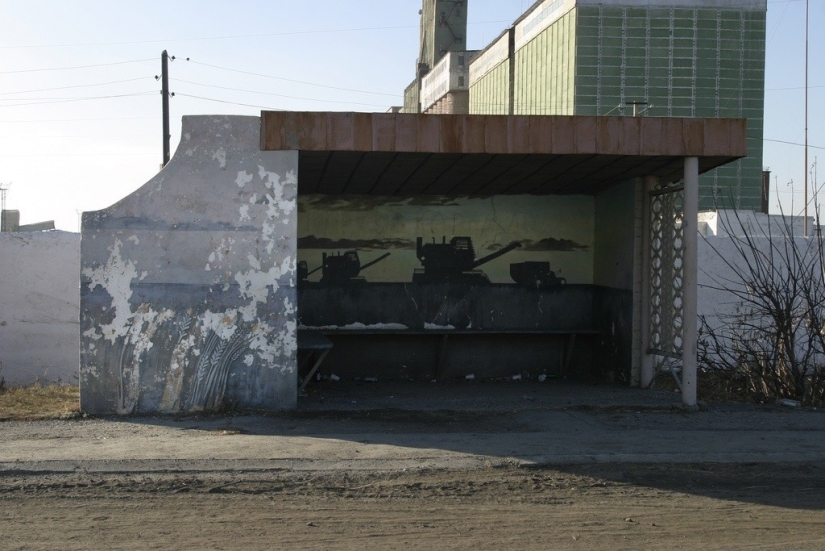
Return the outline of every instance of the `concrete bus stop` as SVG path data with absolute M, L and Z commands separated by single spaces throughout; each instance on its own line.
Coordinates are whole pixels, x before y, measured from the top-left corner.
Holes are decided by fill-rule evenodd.
M 266 409 L 294 409 L 298 394 L 298 332 L 312 330 L 326 335 L 336 344 L 326 361 L 347 370 L 347 358 L 382 359 L 381 372 L 403 377 L 429 377 L 432 364 L 445 377 L 459 374 L 469 365 L 491 378 L 519 363 L 547 362 L 541 369 L 569 369 L 610 376 L 634 386 L 650 383 L 656 357 L 679 358 L 684 404 L 696 402 L 696 231 L 698 174 L 745 155 L 745 120 L 604 117 L 450 116 L 388 114 L 264 112 L 261 117 L 185 117 L 181 143 L 172 161 L 153 180 L 106 210 L 84 214 L 81 253 L 81 408 L 89 413 L 136 413 L 216 410 L 228 405 Z M 431 260 L 449 249 L 465 255 L 449 269 Z M 352 267 L 354 259 L 358 270 L 336 279 L 335 265 Z M 525 269 L 541 275 L 534 284 L 517 280 Z M 564 275 L 563 286 L 546 272 Z M 322 268 L 321 281 L 309 271 Z M 350 250 L 363 256 L 345 260 Z

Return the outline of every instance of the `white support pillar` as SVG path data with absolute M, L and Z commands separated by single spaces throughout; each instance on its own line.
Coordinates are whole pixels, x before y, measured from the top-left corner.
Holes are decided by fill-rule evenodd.
M 683 264 L 682 297 L 683 301 L 682 356 L 682 401 L 685 406 L 695 406 L 697 402 L 697 341 L 698 337 L 697 326 L 697 291 L 698 269 L 697 261 L 698 241 L 698 202 L 699 166 L 697 157 L 687 157 L 684 162 L 683 242 Z
M 641 357 L 640 378 L 640 384 L 642 388 L 649 388 L 655 375 L 654 366 L 654 356 L 648 353 L 650 346 L 650 312 L 651 290 L 651 197 L 650 192 L 654 190 L 659 181 L 657 176 L 648 176 L 644 178 L 643 192 L 642 249 L 641 265 L 642 269 L 640 295 L 641 293 L 641 327 L 639 344 Z

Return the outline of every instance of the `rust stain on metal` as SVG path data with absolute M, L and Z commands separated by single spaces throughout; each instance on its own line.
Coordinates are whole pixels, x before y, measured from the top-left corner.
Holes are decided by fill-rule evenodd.
M 742 119 L 707 119 L 635 117 L 447 115 L 376 113 L 314 113 L 264 112 L 262 116 L 262 149 L 269 150 L 335 151 L 524 154 L 603 154 L 612 155 L 741 157 L 746 154 L 746 121 Z

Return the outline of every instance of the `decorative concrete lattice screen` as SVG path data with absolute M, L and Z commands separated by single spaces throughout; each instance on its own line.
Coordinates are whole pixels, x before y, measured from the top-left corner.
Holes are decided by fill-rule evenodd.
M 684 193 L 682 184 L 666 186 L 658 184 L 651 193 L 650 226 L 650 320 L 649 335 L 650 352 L 667 357 L 680 358 L 682 354 L 684 238 L 683 229 L 684 207 Z

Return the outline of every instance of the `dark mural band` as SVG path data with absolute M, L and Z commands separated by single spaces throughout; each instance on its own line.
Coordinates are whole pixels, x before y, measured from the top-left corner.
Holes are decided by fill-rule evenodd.
M 424 243 L 421 237 L 416 238 L 416 255 L 422 266 L 414 270 L 411 281 L 417 284 L 434 284 L 453 283 L 467 285 L 482 285 L 491 283 L 489 278 L 479 267 L 523 246 L 520 242 L 514 242 L 481 258 L 477 258 L 471 237 L 457 236 L 448 242 L 444 236 L 441 243 Z M 307 261 L 300 261 L 298 265 L 299 285 L 305 286 L 314 284 L 308 280 L 310 276 L 320 270 L 321 274 L 320 285 L 346 285 L 367 283 L 361 272 L 389 257 L 391 253 L 386 253 L 362 265 L 358 250 L 348 250 L 343 253 L 332 254 L 322 253 L 322 264 L 310 270 Z M 559 277 L 550 268 L 550 263 L 546 261 L 528 261 L 510 264 L 510 275 L 515 283 L 526 288 L 545 288 L 566 283 L 566 279 Z

